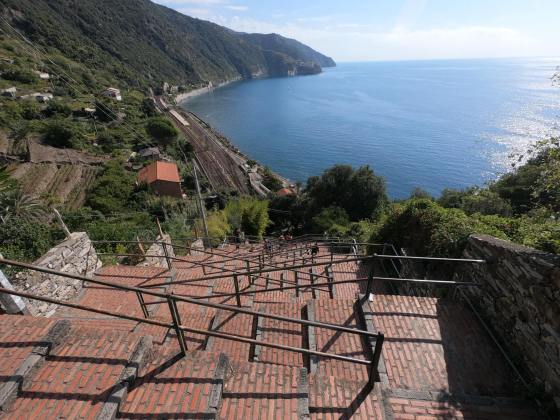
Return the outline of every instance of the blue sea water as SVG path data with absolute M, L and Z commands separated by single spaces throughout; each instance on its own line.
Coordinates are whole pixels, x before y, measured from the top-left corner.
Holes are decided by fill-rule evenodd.
M 560 87 L 553 86 L 551 78 L 560 63 L 560 59 L 501 59 L 497 60 L 469 60 L 356 63 L 343 63 L 316 76 L 266 79 L 238 82 L 186 101 L 182 106 L 201 117 L 231 139 L 242 151 L 291 180 L 305 182 L 309 176 L 318 175 L 333 164 L 370 165 L 376 173 L 385 176 L 391 198 L 405 198 L 417 186 L 437 196 L 445 187 L 460 188 L 482 184 L 511 169 L 512 154 L 524 152 L 532 142 L 558 133 L 560 116 Z

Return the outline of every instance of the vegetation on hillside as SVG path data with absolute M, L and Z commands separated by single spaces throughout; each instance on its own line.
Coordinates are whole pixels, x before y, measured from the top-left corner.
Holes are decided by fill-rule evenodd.
M 8 18 L 12 24 L 38 43 L 60 51 L 64 56 L 117 78 L 131 87 L 161 87 L 164 81 L 186 89 L 237 78 L 249 78 L 253 75 L 286 75 L 286 67 L 296 68 L 303 60 L 318 66 L 320 72 L 320 62 L 331 62 L 328 58 L 295 41 L 275 35 L 280 42 L 267 44 L 265 48 L 233 31 L 209 22 L 192 18 L 147 0 L 82 0 L 78 2 L 70 2 L 62 0 L 5 0 L 0 7 L 0 14 Z

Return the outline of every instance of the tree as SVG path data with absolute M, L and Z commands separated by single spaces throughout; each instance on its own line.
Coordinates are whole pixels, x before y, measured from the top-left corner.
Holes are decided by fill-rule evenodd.
M 387 202 L 385 183 L 383 178 L 375 175 L 374 171 L 367 166 L 360 167 L 357 171 L 348 165 L 336 165 L 326 171 L 319 177 L 310 177 L 305 192 L 309 197 L 312 214 L 316 214 L 326 207 L 337 206 L 345 210 L 349 217 L 353 221 L 374 217 L 378 215 Z
M 179 133 L 171 121 L 165 118 L 160 117 L 156 117 L 149 120 L 146 126 L 146 130 L 149 135 L 155 140 L 159 143 L 164 144 L 171 144 L 177 137 Z
M 61 148 L 66 147 L 72 147 L 75 139 L 75 134 L 71 126 L 66 122 L 62 120 L 56 120 L 47 124 L 44 130 L 44 142 L 52 146 Z

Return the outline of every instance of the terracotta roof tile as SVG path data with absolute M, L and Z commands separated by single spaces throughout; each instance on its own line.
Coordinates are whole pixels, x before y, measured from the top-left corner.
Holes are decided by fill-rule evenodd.
M 167 181 L 180 183 L 180 178 L 178 169 L 176 163 L 163 162 L 159 161 L 151 164 L 145 167 L 139 171 L 138 176 L 138 180 L 149 184 L 159 180 L 162 181 Z

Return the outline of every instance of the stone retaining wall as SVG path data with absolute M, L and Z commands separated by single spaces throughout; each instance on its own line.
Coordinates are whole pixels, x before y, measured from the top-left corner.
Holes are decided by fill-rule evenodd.
M 469 299 L 492 329 L 517 364 L 523 367 L 536 383 L 543 386 L 546 392 L 553 396 L 557 407 L 560 407 L 560 256 L 543 252 L 485 235 L 472 235 L 462 257 L 487 260 L 488 264 L 467 264 L 457 267 L 456 280 L 473 280 L 480 284 L 480 288 L 468 288 L 465 292 Z
M 150 255 L 152 257 L 146 257 L 145 260 L 138 264 L 138 266 L 147 266 L 168 268 L 167 261 L 165 257 L 165 251 L 163 243 L 171 244 L 171 239 L 170 235 L 163 235 L 163 237 L 159 237 L 155 240 L 160 241 L 153 244 L 146 250 L 146 255 Z M 172 245 L 166 245 L 167 254 L 170 258 L 175 256 L 174 251 Z
M 72 233 L 71 237 L 50 250 L 33 264 L 39 266 L 63 272 L 85 276 L 91 276 L 102 264 L 95 251 L 87 234 L 83 232 Z M 77 296 L 82 289 L 82 281 L 33 271 L 24 271 L 17 274 L 11 279 L 15 289 L 45 297 L 61 300 L 69 300 Z M 45 302 L 25 300 L 27 308 L 32 315 L 50 317 L 59 306 Z

